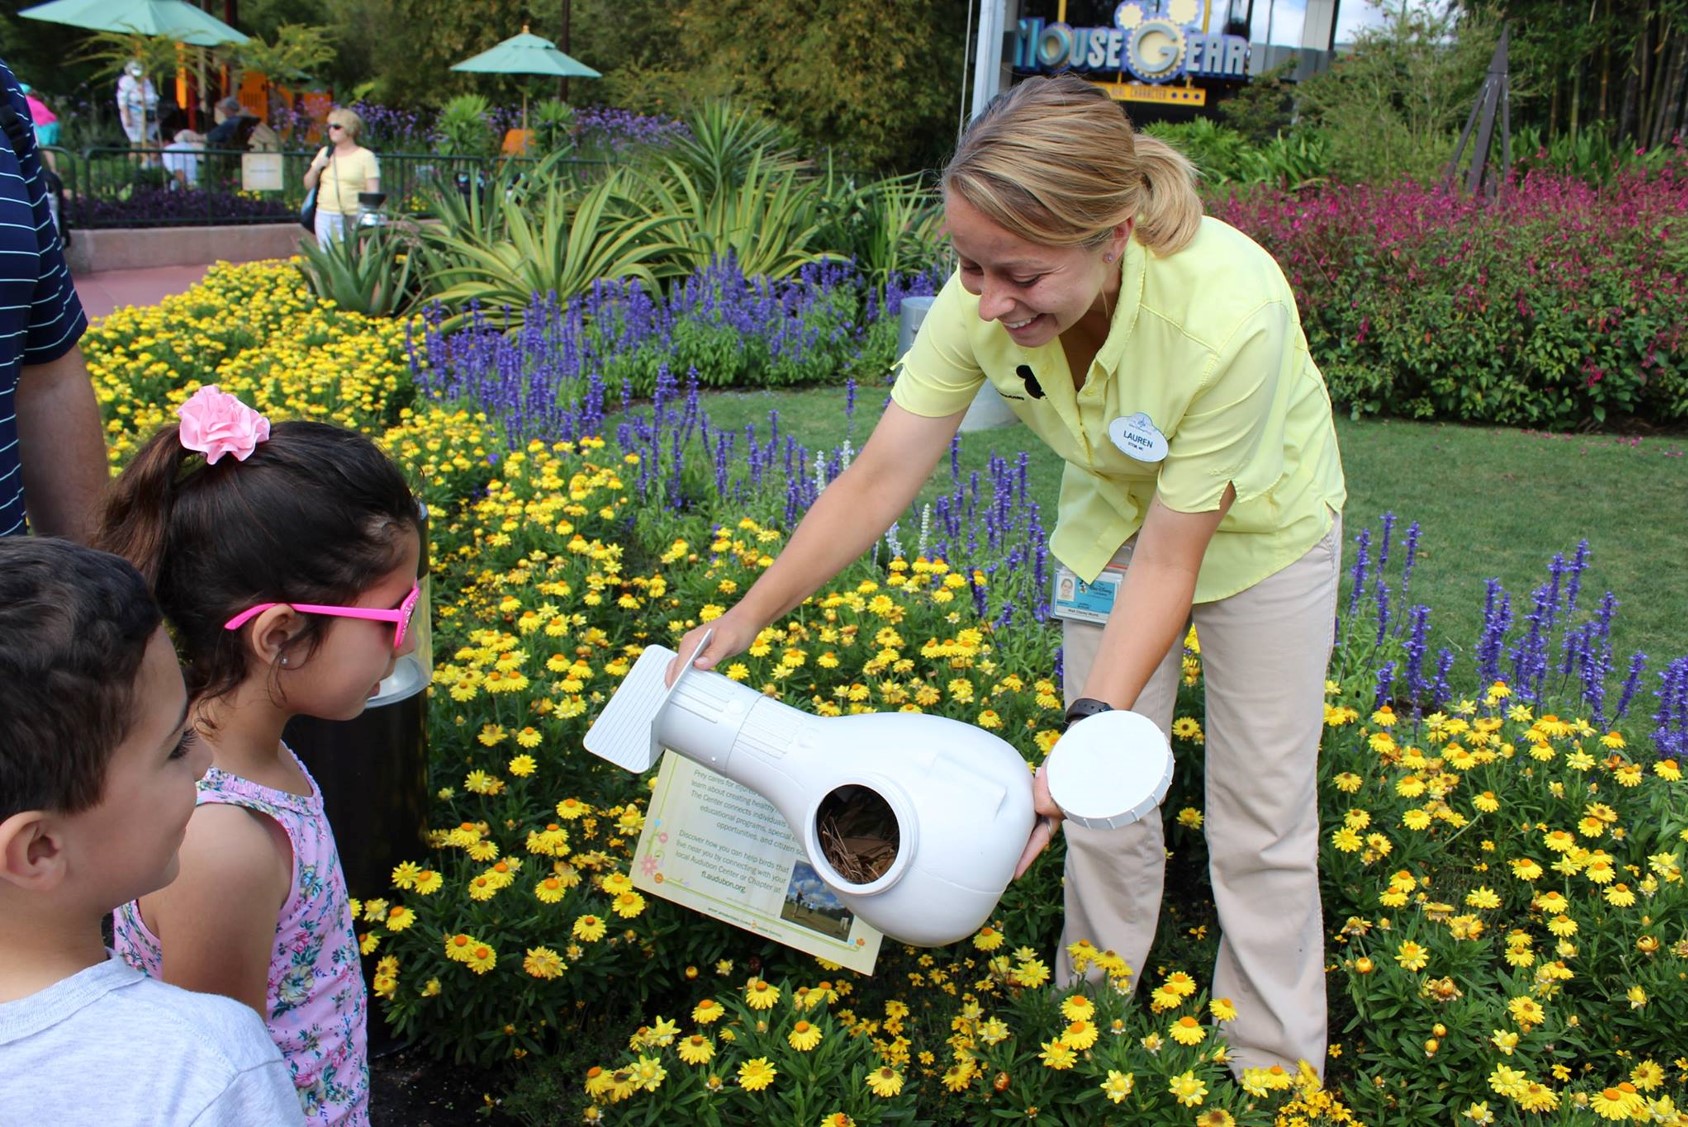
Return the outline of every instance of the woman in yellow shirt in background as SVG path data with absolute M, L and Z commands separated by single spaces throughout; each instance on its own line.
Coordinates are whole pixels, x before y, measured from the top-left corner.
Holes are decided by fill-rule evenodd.
M 1212 994 L 1232 1000 L 1239 1015 L 1227 1024 L 1233 1070 L 1306 1061 L 1322 1072 L 1326 1048 L 1323 927 L 1319 895 L 1316 765 L 1337 600 L 1344 482 L 1324 380 L 1309 355 L 1291 290 L 1273 258 L 1238 231 L 1203 215 L 1191 164 L 1164 143 L 1139 134 L 1100 88 L 1067 76 L 1029 79 L 998 98 L 970 127 L 942 178 L 946 223 L 960 267 L 936 300 L 900 370 L 889 405 L 864 449 L 813 505 L 782 554 L 729 612 L 708 624 L 714 638 L 695 664 L 708 669 L 736 653 L 870 546 L 906 510 L 950 444 L 975 393 L 988 380 L 1031 430 L 1067 462 L 1051 549 L 1063 566 L 1054 578 L 1058 616 L 1064 580 L 1091 583 L 1108 567 L 1121 579 L 1105 625 L 1074 619 L 1062 622 L 1068 724 L 1107 709 L 1133 709 L 1170 728 L 1186 625 L 1198 628 L 1206 679 L 1206 828 L 1221 936 Z M 1066 825 L 1065 925 L 1056 966 L 1064 983 L 1081 976 L 1067 951 L 1079 939 L 1117 953 L 1142 977 L 1158 918 L 1165 858 L 1160 817 L 1109 831 Z M 1039 812 L 1059 819 L 1040 768 L 1034 787 Z M 1049 840 L 1042 825 L 1028 843 L 1021 870 Z M 680 642 L 688 654 L 704 636 L 701 626 Z
M 328 113 L 327 127 L 330 144 L 319 151 L 304 174 L 303 183 L 306 189 L 318 188 L 314 234 L 319 247 L 344 236 L 348 218 L 357 216 L 359 192 L 379 192 L 379 165 L 375 154 L 357 144 L 363 125 L 361 117 L 351 109 L 337 108 Z

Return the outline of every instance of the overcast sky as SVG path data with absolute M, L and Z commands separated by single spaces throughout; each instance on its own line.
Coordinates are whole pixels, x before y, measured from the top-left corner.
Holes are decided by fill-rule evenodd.
M 1266 41 L 1267 20 L 1270 15 L 1272 33 L 1269 41 L 1276 44 L 1299 44 L 1305 15 L 1305 0 L 1255 0 L 1253 41 Z M 1382 16 L 1378 6 L 1368 0 L 1340 0 L 1335 40 L 1339 43 L 1350 42 L 1357 30 L 1382 24 Z

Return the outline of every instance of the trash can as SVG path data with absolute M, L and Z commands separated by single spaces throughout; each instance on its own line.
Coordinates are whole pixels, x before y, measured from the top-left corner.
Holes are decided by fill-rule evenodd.
M 431 590 L 427 509 L 419 504 L 418 523 L 422 546 L 418 575 L 421 590 L 411 628 L 415 641 L 414 651 L 401 657 L 360 716 L 345 722 L 297 716 L 288 723 L 283 738 L 305 764 L 321 790 L 351 896 L 364 899 L 390 896 L 392 870 L 399 862 L 422 857 L 428 797 L 427 689 L 432 677 Z M 382 1021 L 371 1020 L 368 1039 L 372 1053 L 395 1047 Z M 362 960 L 366 983 L 371 986 L 378 952 Z
M 358 193 L 358 207 L 355 224 L 358 228 L 379 227 L 385 225 L 388 221 L 383 209 L 387 193 L 362 191 Z
M 959 428 L 963 433 L 1016 423 L 1017 418 L 994 386 L 987 382 L 978 391 Z M 928 296 L 912 296 L 904 298 L 901 304 L 897 353 L 899 361 L 911 348 L 921 325 L 936 299 Z

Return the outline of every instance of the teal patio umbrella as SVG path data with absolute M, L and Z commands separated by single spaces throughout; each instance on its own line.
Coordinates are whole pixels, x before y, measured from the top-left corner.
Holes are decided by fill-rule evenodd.
M 533 75 L 562 78 L 599 78 L 602 74 L 561 51 L 551 41 L 530 33 L 525 26 L 521 33 L 505 40 L 491 48 L 451 67 L 452 71 L 517 75 Z M 527 94 L 523 92 L 523 129 L 526 130 Z
M 185 0 L 52 0 L 48 3 L 19 11 L 19 16 L 91 30 L 162 36 L 178 42 L 207 47 L 247 42 L 247 36 Z
M 530 33 L 524 28 L 522 33 L 505 40 L 488 50 L 452 66 L 453 71 L 521 75 L 535 75 L 564 78 L 574 77 L 601 78 L 601 73 L 559 50 L 551 41 Z

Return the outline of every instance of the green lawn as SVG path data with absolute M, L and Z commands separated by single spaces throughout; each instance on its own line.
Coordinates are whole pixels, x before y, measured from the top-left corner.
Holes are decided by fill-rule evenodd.
M 1399 518 L 1398 537 L 1413 520 L 1424 530 L 1411 595 L 1431 608 L 1436 641 L 1462 652 L 1477 638 L 1487 578 L 1503 581 L 1521 615 L 1555 551 L 1571 556 L 1581 538 L 1590 541 L 1591 557 L 1580 606 L 1590 609 L 1607 589 L 1620 599 L 1613 646 L 1621 662 L 1636 648 L 1650 655 L 1654 669 L 1688 649 L 1688 436 L 1651 437 L 1635 441 L 1595 435 L 1563 436 L 1396 421 L 1337 421 L 1348 480 L 1347 537 L 1351 562 L 1354 532 L 1391 510 Z M 707 411 L 715 426 L 764 424 L 771 409 L 779 410 L 782 429 L 812 447 L 834 446 L 846 437 L 843 391 L 830 387 L 800 391 L 718 393 L 707 398 Z M 1052 515 L 1061 463 L 1019 425 L 963 435 L 963 473 L 984 466 L 989 455 L 1030 452 L 1034 493 Z M 857 449 L 865 442 L 884 394 L 860 392 L 851 437 Z M 947 483 L 946 462 L 937 471 Z

